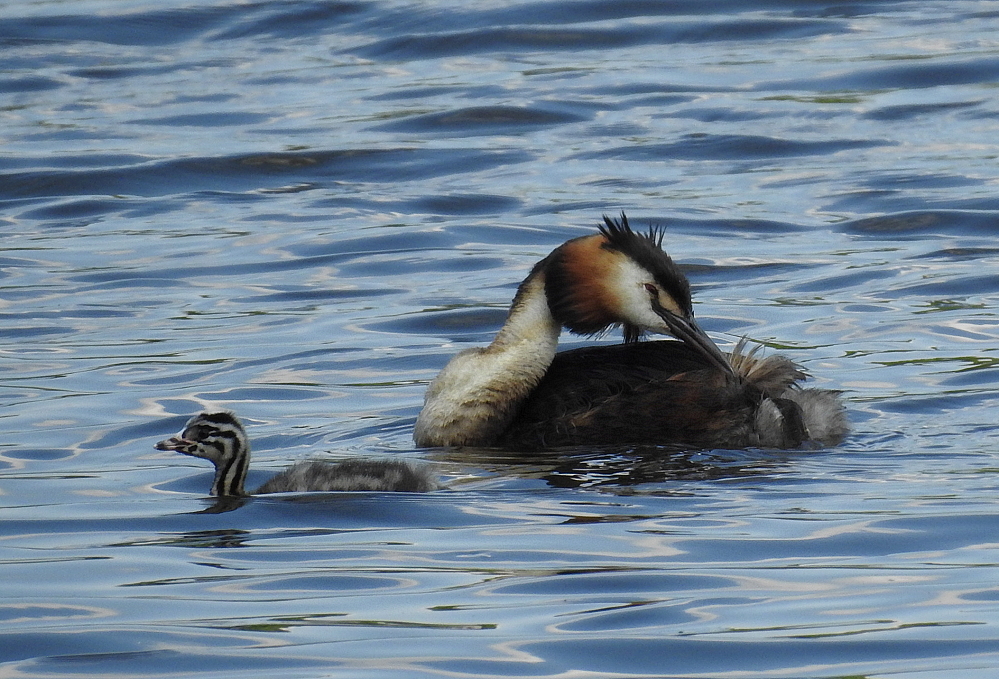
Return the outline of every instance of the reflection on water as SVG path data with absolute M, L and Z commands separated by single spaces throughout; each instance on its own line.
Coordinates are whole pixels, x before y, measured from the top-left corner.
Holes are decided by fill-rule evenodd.
M 997 294 L 994 17 L 979 3 L 674 3 L 556 2 L 485 3 L 305 2 L 113 4 L 72 0 L 11 4 L 0 16 L 6 68 L 0 75 L 0 370 L 5 434 L 0 442 L 1 667 L 9 676 L 569 676 L 975 676 L 996 663 L 996 392 Z M 601 217 L 624 209 L 635 225 L 663 224 L 669 250 L 692 280 L 700 323 L 724 346 L 745 335 L 804 364 L 820 387 L 845 389 L 855 433 L 837 449 L 793 452 L 588 449 L 529 456 L 485 450 L 415 450 L 410 436 L 426 383 L 455 351 L 489 341 L 528 268 L 567 238 L 591 233 Z M 211 475 L 197 463 L 151 447 L 209 405 L 231 407 L 252 425 L 256 466 L 250 486 L 297 458 L 405 455 L 434 463 L 451 488 L 428 494 L 326 493 L 258 497 L 224 505 L 204 496 Z
M 500 450 L 463 448 L 434 454 L 433 458 L 455 466 L 471 464 L 490 474 L 543 480 L 548 485 L 559 488 L 600 488 L 613 493 L 634 492 L 633 487 L 646 484 L 659 484 L 658 491 L 667 492 L 665 483 L 680 480 L 724 480 L 768 473 L 789 463 L 788 458 L 796 454 L 783 451 L 740 451 L 736 450 L 692 451 L 666 446 L 631 446 L 619 448 L 595 448 L 591 453 L 574 450 L 535 452 L 509 452 Z M 651 485 L 648 490 L 655 492 Z

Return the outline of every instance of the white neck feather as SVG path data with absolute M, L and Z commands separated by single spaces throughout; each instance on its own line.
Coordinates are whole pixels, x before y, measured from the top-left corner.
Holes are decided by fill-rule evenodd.
M 522 284 L 506 321 L 489 347 L 468 349 L 457 354 L 444 368 L 428 387 L 424 407 L 417 419 L 414 431 L 415 442 L 421 446 L 448 446 L 463 445 L 488 446 L 494 444 L 515 416 L 519 406 L 545 374 L 555 355 L 561 327 L 551 314 L 545 293 L 544 272 L 534 271 Z

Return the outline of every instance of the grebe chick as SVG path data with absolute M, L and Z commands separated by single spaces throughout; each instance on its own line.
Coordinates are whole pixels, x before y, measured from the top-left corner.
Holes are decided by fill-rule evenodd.
M 789 359 L 777 355 L 759 359 L 741 343 L 731 355 L 724 355 L 694 321 L 689 281 L 662 248 L 663 231 L 653 228 L 647 233 L 633 232 L 623 212 L 619 221 L 605 217 L 599 233 L 569 240 L 538 263 L 518 288 L 505 323 L 489 347 L 468 349 L 457 354 L 430 384 L 413 433 L 420 446 L 496 446 L 524 450 L 586 445 L 638 445 L 677 444 L 699 448 L 764 446 L 791 449 L 811 440 L 829 446 L 839 442 L 849 429 L 838 392 L 799 388 L 806 374 Z M 623 326 L 625 344 L 586 347 L 556 354 L 561 328 L 580 335 L 593 335 L 614 326 Z M 679 341 L 638 342 L 643 333 L 670 334 Z
M 305 461 L 297 463 L 269 480 L 257 489 L 254 494 L 289 492 L 345 491 L 385 491 L 426 492 L 443 487 L 428 470 L 399 460 L 375 460 L 361 459 L 331 463 L 319 461 Z M 223 411 L 199 413 L 189 420 L 180 434 L 155 444 L 156 449 L 174 451 L 211 461 L 217 469 L 210 494 L 218 497 L 245 496 L 244 483 L 250 460 L 250 445 L 243 426 L 233 414 Z

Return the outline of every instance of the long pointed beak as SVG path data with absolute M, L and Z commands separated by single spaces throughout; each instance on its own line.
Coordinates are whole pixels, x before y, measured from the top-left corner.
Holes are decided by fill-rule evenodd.
M 667 325 L 674 336 L 695 349 L 714 366 L 726 374 L 736 374 L 727 357 L 698 325 L 691 319 L 685 319 L 664 310 L 660 315 Z

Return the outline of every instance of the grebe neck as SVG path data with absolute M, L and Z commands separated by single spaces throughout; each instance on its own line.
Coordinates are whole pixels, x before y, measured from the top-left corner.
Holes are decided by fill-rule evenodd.
M 216 470 L 210 494 L 219 497 L 227 497 L 232 496 L 239 497 L 247 495 L 244 489 L 244 485 L 249 463 L 249 451 L 247 447 L 221 461 L 216 463 Z
M 424 407 L 417 419 L 414 431 L 415 442 L 420 446 L 491 445 L 496 441 L 517 414 L 520 405 L 541 380 L 555 356 L 561 325 L 552 315 L 545 292 L 545 261 L 541 261 L 520 285 L 505 323 L 488 347 L 463 350 L 450 361 L 428 387 Z

